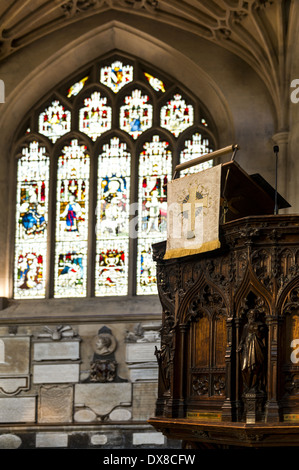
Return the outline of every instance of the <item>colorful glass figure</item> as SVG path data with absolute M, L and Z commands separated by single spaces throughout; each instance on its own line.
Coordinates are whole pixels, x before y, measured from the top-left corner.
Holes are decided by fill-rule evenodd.
M 84 99 L 84 107 L 80 109 L 79 114 L 79 130 L 87 135 L 94 141 L 102 134 L 111 128 L 111 118 L 112 114 L 111 107 L 107 105 L 107 97 L 101 97 L 101 94 L 99 92 L 93 92 L 91 97 Z
M 45 293 L 45 271 L 47 240 L 47 222 L 48 202 L 49 180 L 49 159 L 46 153 L 46 149 L 34 140 L 29 146 L 22 149 L 22 155 L 18 162 L 17 191 L 17 198 L 15 248 L 15 277 L 14 294 L 15 298 L 31 298 L 44 297 Z
M 56 235 L 55 278 L 55 297 L 74 297 L 86 295 L 86 264 L 87 248 L 88 226 L 88 209 L 89 171 L 90 161 L 86 146 L 80 145 L 77 140 L 72 140 L 69 146 L 64 147 L 58 160 L 57 183 Z
M 96 281 L 96 295 L 126 295 L 128 287 L 128 258 L 129 236 L 129 208 L 130 174 L 131 157 L 128 151 L 125 143 L 121 142 L 118 137 L 113 137 L 108 144 L 104 145 L 98 161 L 98 189 L 97 212 L 97 221 L 96 232 L 97 236 Z
M 162 80 L 158 79 L 158 78 L 151 75 L 145 72 L 144 73 L 144 74 L 147 79 L 149 83 L 155 91 L 159 92 L 160 91 L 164 93 L 166 90 L 165 91 L 165 86 Z
M 129 65 L 124 65 L 119 61 L 115 61 L 109 66 L 102 67 L 100 73 L 100 82 L 109 88 L 115 93 L 116 93 L 124 86 L 129 83 L 133 80 L 133 66 Z
M 70 111 L 66 110 L 63 105 L 60 104 L 58 100 L 56 100 L 44 111 L 39 115 L 39 132 L 49 138 L 54 143 L 63 135 L 70 131 L 71 127 L 71 115 Z
M 180 94 L 175 94 L 172 100 L 168 101 L 161 109 L 160 117 L 161 127 L 168 129 L 176 137 L 186 129 L 193 125 L 194 119 L 194 110 L 192 105 L 186 103 Z
M 142 95 L 141 90 L 135 89 L 130 96 L 125 96 L 125 105 L 121 106 L 119 119 L 120 121 L 120 128 L 131 135 L 135 140 L 143 132 L 148 129 L 152 126 L 152 119 L 153 109 L 152 105 L 148 103 L 149 99 L 147 95 Z
M 87 76 L 85 77 L 71 86 L 68 90 L 68 92 L 67 97 L 69 98 L 73 96 L 77 96 L 80 91 L 82 90 L 85 85 L 85 84 L 89 77 Z
M 212 152 L 213 150 L 210 143 L 208 138 L 204 138 L 200 133 L 195 133 L 190 140 L 185 140 L 185 148 L 181 151 L 180 156 L 180 163 L 183 163 L 207 154 Z M 209 160 L 205 162 L 187 169 L 180 172 L 181 176 L 198 172 L 209 168 L 213 166 L 213 160 Z
M 169 148 L 169 143 L 161 140 L 158 135 L 154 135 L 151 142 L 146 142 L 139 157 L 139 186 L 138 219 L 138 248 L 137 271 L 137 294 L 147 294 L 156 293 L 156 275 L 155 264 L 152 259 L 151 245 L 166 238 L 166 219 L 167 213 L 166 184 L 171 179 L 172 165 L 172 154 Z

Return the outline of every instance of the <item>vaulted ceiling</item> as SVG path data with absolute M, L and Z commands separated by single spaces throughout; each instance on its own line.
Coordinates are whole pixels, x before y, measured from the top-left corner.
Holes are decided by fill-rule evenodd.
M 294 37 L 295 27 L 292 23 L 292 9 L 296 0 L 151 0 L 8 0 L 0 2 L 0 61 L 40 38 L 80 20 L 112 10 L 117 18 L 117 12 L 126 12 L 136 16 L 136 23 L 144 16 L 162 24 L 166 23 L 213 42 L 237 55 L 247 62 L 260 76 L 270 91 L 277 111 L 286 99 L 286 90 L 285 83 L 288 78 L 289 68 L 287 52 Z M 283 127 L 283 117 L 279 127 Z

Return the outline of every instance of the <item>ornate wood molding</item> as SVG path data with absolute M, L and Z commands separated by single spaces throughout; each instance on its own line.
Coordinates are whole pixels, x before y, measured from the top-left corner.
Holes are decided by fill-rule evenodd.
M 158 275 L 163 272 L 162 279 L 167 279 L 168 287 L 159 290 L 162 304 L 170 306 L 170 310 L 164 310 L 161 337 L 163 347 L 167 352 L 171 368 L 160 362 L 160 371 L 169 373 L 167 387 L 160 381 L 159 394 L 156 418 L 185 418 L 189 426 L 188 418 L 193 418 L 193 424 L 214 421 L 221 427 L 224 422 L 250 424 L 258 427 L 250 435 L 244 430 L 235 438 L 244 445 L 264 442 L 264 432 L 260 434 L 260 426 L 285 421 L 284 426 L 292 419 L 299 423 L 299 361 L 292 349 L 294 341 L 299 344 L 299 277 L 298 273 L 299 257 L 299 216 L 250 216 L 220 226 L 221 248 L 212 252 L 171 260 L 164 260 L 165 243 L 154 247 Z M 187 436 L 190 441 L 208 439 L 212 442 L 211 433 L 204 429 L 207 435 L 195 438 L 194 430 Z

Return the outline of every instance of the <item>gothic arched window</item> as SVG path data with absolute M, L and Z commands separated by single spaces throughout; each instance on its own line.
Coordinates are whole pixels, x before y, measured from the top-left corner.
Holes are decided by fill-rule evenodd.
M 152 259 L 152 244 L 166 238 L 167 186 L 177 164 L 215 150 L 216 138 L 212 120 L 201 104 L 186 90 L 161 73 L 134 59 L 115 56 L 92 64 L 75 77 L 60 85 L 28 114 L 25 127 L 20 131 L 16 145 L 17 169 L 15 246 L 14 269 L 14 297 L 20 299 L 30 298 L 112 296 L 156 294 L 155 266 Z M 201 166 L 193 168 L 189 172 L 212 166 L 210 161 Z

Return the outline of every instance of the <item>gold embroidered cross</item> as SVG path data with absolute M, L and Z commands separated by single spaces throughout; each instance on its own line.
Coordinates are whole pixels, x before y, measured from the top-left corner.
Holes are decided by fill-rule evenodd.
M 203 198 L 196 185 L 194 185 L 189 187 L 189 195 L 185 198 L 181 204 L 181 217 L 185 218 L 184 217 L 185 212 L 186 214 L 186 209 L 183 208 L 188 204 L 187 212 L 191 214 L 190 220 L 188 214 L 188 218 L 190 221 L 189 230 L 187 231 L 186 238 L 189 239 L 195 238 L 195 230 L 196 212 L 198 208 L 207 207 L 208 203 L 208 198 L 207 196 Z

